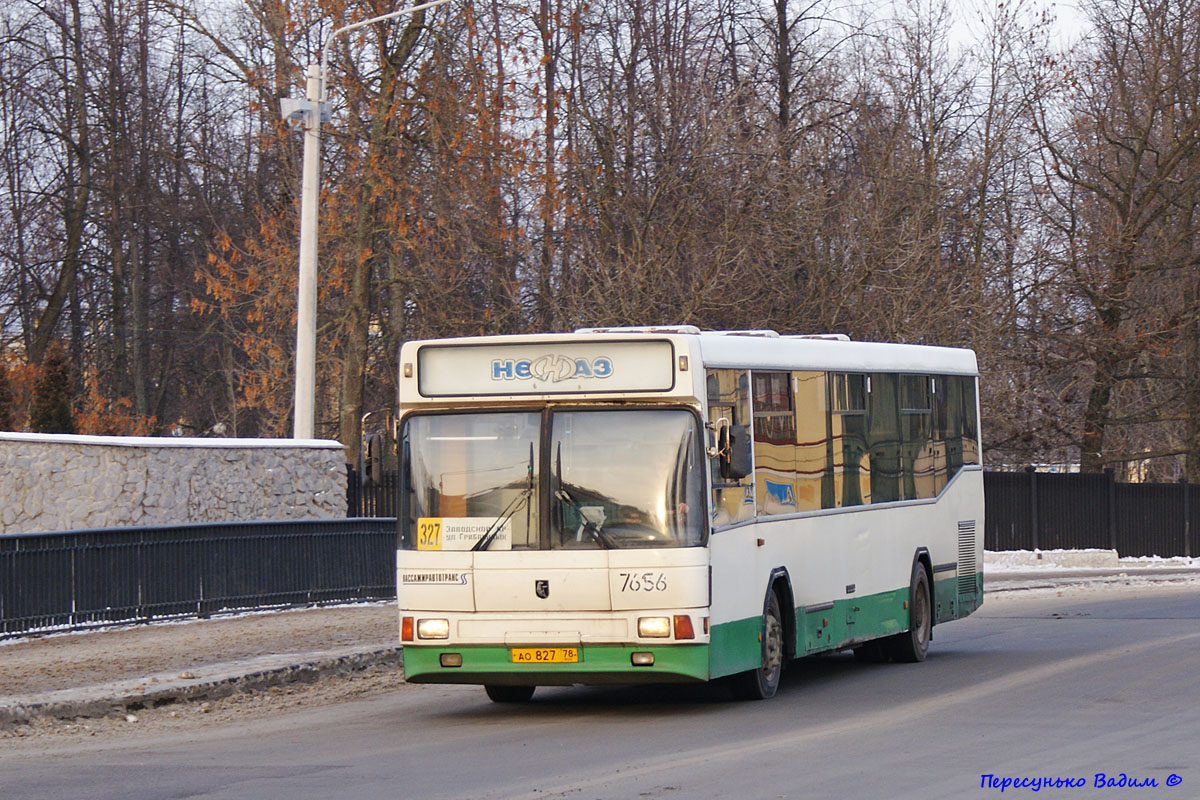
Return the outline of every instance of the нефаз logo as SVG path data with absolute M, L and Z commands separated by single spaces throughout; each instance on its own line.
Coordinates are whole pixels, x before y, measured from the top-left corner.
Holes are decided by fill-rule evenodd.
M 581 358 L 573 358 L 561 355 L 546 355 L 530 360 L 496 360 L 492 362 L 492 380 L 534 379 L 542 381 L 558 382 L 575 378 L 606 378 L 611 376 L 614 370 L 612 361 L 609 357 L 600 356 L 593 359 Z

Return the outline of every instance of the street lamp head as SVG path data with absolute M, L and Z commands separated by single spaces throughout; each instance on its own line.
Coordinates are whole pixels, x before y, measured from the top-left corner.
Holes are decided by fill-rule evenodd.
M 321 125 L 329 119 L 328 105 L 325 101 L 325 83 L 329 45 L 336 36 L 374 23 L 417 12 L 445 4 L 450 0 L 433 0 L 424 3 L 358 22 L 333 30 L 324 42 L 319 63 L 307 66 L 306 100 L 283 99 L 280 104 L 283 117 L 294 127 L 303 126 L 305 134 L 301 196 L 301 215 L 299 259 L 294 411 L 294 439 L 312 439 L 315 398 L 315 374 L 317 254 L 317 220 Z
M 310 101 L 293 98 L 281 98 L 280 103 L 282 117 L 292 128 L 298 128 L 304 124 L 304 118 L 306 113 L 311 110 L 311 105 Z

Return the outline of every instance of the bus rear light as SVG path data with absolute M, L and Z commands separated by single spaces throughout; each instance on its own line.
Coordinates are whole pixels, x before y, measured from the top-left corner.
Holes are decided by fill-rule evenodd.
M 677 640 L 690 640 L 695 638 L 694 630 L 691 619 L 689 615 L 675 615 L 673 619 L 674 625 L 674 638 Z
M 449 636 L 449 624 L 447 619 L 441 618 L 434 618 L 430 619 L 419 619 L 417 622 L 417 636 L 421 639 L 447 639 Z
M 462 666 L 463 661 L 461 653 L 441 653 L 439 657 L 439 662 L 442 667 L 450 667 L 454 668 Z
M 634 666 L 654 666 L 654 654 L 651 652 L 635 652 L 631 654 L 631 664 Z
M 411 617 L 403 617 L 401 623 L 401 641 L 410 642 L 414 640 L 414 619 Z
M 709 635 L 710 618 L 706 616 L 703 618 L 703 622 L 702 626 L 704 635 Z
M 670 618 L 664 616 L 662 617 L 642 617 L 638 618 L 638 633 L 639 637 L 648 638 L 666 638 L 670 637 L 672 628 Z

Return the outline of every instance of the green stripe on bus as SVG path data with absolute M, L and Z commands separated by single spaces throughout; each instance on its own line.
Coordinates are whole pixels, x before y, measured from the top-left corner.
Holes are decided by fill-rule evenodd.
M 733 674 L 756 668 L 761 665 L 761 645 L 759 637 L 762 630 L 762 617 L 753 617 L 732 622 L 713 625 L 710 634 L 710 661 L 712 678 Z
M 582 645 L 579 663 L 540 664 L 513 664 L 510 648 L 493 646 L 404 646 L 405 680 L 415 683 L 502 683 L 552 685 L 692 681 L 703 681 L 758 668 L 761 660 L 761 617 L 752 617 L 712 626 L 709 645 Z M 908 587 L 872 595 L 835 600 L 831 606 L 807 613 L 804 607 L 795 609 L 794 654 L 799 657 L 847 647 L 859 642 L 894 634 L 908 628 L 908 611 L 904 606 L 909 593 Z M 971 583 L 976 592 L 960 595 L 958 578 L 939 579 L 934 585 L 934 608 L 937 622 L 966 617 L 982 603 L 982 572 Z M 634 667 L 630 659 L 634 652 L 654 652 L 655 664 L 651 667 Z M 462 667 L 441 667 L 439 658 L 442 653 L 462 654 Z
M 905 603 L 909 598 L 909 588 L 905 588 L 864 596 L 836 600 L 829 606 L 810 612 L 802 607 L 795 609 L 795 627 L 794 654 L 798 657 L 844 648 L 863 641 L 889 636 L 908 629 L 909 619 Z M 715 678 L 757 668 L 761 661 L 760 633 L 762 624 L 760 616 L 713 625 L 711 633 L 711 676 Z M 965 617 L 982 603 L 982 572 L 974 578 L 975 593 L 960 596 L 958 578 L 937 581 L 934 586 L 935 620 L 939 622 Z
M 645 644 L 641 645 L 584 645 L 579 648 L 580 660 L 575 663 L 518 664 L 511 661 L 511 648 L 492 646 L 404 646 L 404 678 L 413 683 L 488 683 L 536 685 L 681 682 L 704 681 L 709 679 L 708 645 Z M 441 653 L 456 653 L 462 656 L 462 667 L 441 667 L 440 660 Z M 654 666 L 632 666 L 632 653 L 654 653 Z
M 857 642 L 892 635 L 908 627 L 908 612 L 904 606 L 910 591 L 906 588 L 871 595 L 835 600 L 833 608 L 811 612 L 797 609 L 797 623 L 798 653 L 804 655 L 817 653 L 839 648 Z
M 936 581 L 934 587 L 935 621 L 940 622 L 966 617 L 980 607 L 983 601 L 983 572 L 976 572 L 974 576 L 968 577 L 961 584 L 957 576 Z M 960 590 L 969 587 L 970 591 L 960 594 Z
M 833 601 L 832 605 L 809 611 L 802 607 L 795 609 L 795 638 L 792 643 L 792 652 L 798 657 L 837 649 L 853 642 L 895 634 L 908 625 L 908 612 L 903 606 L 908 597 L 908 588 L 878 594 Z M 732 674 L 759 667 L 761 661 L 761 646 L 759 636 L 762 624 L 760 616 L 712 626 L 712 673 L 714 677 Z

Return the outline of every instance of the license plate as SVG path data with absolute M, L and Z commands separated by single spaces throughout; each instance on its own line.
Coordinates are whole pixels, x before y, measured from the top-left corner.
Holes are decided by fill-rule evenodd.
M 516 663 L 575 663 L 579 661 L 578 648 L 512 648 L 511 653 L 511 662 Z

